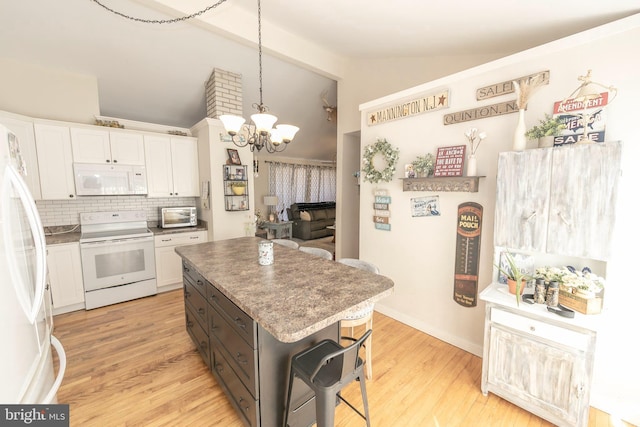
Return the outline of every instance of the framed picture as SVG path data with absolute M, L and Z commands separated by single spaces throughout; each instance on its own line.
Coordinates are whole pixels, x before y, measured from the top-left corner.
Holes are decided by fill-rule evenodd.
M 405 178 L 415 178 L 416 176 L 416 175 L 413 164 L 406 164 L 405 167 Z
M 235 172 L 234 175 L 235 175 L 234 179 L 239 180 L 243 180 L 245 179 L 244 172 L 244 168 L 240 167 L 242 168 L 235 168 Z
M 235 149 L 227 149 L 228 156 L 230 164 L 239 165 L 241 165 L 241 162 L 238 151 Z

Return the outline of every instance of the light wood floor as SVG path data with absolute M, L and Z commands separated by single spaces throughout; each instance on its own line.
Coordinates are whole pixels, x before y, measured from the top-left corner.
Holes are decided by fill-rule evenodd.
M 155 296 L 89 311 L 80 311 L 56 316 L 54 333 L 64 345 L 68 357 L 67 373 L 58 394 L 58 402 L 70 404 L 70 426 L 211 426 L 238 427 L 242 424 L 196 350 L 185 330 L 182 290 L 177 290 Z M 552 425 L 490 393 L 486 398 L 480 391 L 481 359 L 475 356 L 380 314 L 376 313 L 374 319 L 373 369 L 375 378 L 367 383 L 372 426 L 429 427 L 470 426 L 475 427 L 518 426 L 539 427 Z M 336 426 L 361 426 L 365 423 L 345 405 L 338 405 L 336 416 Z M 591 408 L 589 427 L 621 427 L 629 424 L 614 424 L 607 414 Z M 345 397 L 357 406 L 361 405 L 358 385 L 352 383 L 345 392 Z

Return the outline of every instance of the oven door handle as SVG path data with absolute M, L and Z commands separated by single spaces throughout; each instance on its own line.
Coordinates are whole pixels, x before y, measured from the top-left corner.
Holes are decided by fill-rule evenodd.
M 133 244 L 143 242 L 153 242 L 153 236 L 143 237 L 120 239 L 105 240 L 93 242 L 81 242 L 80 245 L 82 247 L 91 246 L 114 245 L 118 245 Z

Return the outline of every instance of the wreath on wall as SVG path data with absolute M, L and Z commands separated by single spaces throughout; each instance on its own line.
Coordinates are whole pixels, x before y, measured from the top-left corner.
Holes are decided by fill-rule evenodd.
M 362 163 L 363 163 L 362 172 L 364 176 L 364 180 L 373 183 L 377 183 L 381 181 L 387 182 L 391 181 L 395 172 L 399 154 L 399 149 L 394 147 L 384 139 L 377 139 L 376 144 L 366 145 Z M 382 154 L 384 157 L 386 162 L 386 166 L 382 171 L 376 170 L 373 164 L 373 160 L 377 154 Z

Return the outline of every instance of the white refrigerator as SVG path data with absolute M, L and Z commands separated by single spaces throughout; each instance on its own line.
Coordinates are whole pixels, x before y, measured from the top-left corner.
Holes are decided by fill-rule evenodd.
M 13 133 L 0 124 L 0 341 L 2 348 L 0 352 L 0 404 L 46 404 L 57 403 L 56 394 L 62 380 L 66 366 L 66 357 L 62 345 L 52 334 L 53 324 L 51 310 L 51 300 L 47 278 L 45 243 L 43 229 L 34 201 L 23 178 L 27 173 L 20 151 L 19 142 Z M 58 374 L 54 372 L 52 346 L 58 354 L 59 362 Z

